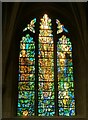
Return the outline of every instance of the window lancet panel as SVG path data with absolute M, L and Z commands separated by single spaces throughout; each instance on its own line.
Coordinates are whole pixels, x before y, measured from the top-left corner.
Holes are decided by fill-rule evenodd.
M 58 79 L 58 101 L 59 115 L 62 116 L 71 116 L 75 115 L 75 107 L 74 92 L 74 84 L 73 80 L 74 82 L 73 75 L 73 70 L 72 55 L 72 45 L 69 38 L 68 38 L 64 35 L 62 35 L 62 36 L 57 43 L 57 71 L 58 75 L 57 73 L 58 77 L 57 75 Z
M 54 97 L 55 99 L 54 90 L 54 50 L 53 37 L 51 27 L 52 23 L 51 25 L 51 19 L 45 14 L 41 20 L 40 25 L 39 42 L 39 62 L 38 60 L 39 64 L 39 70 L 38 77 L 39 75 L 38 88 L 38 116 L 53 116 L 55 113 L 55 106 Z
M 28 34 L 24 37 L 22 37 L 22 40 L 20 42 L 20 46 L 19 61 L 19 74 L 18 89 L 18 106 L 17 115 L 20 116 L 33 116 L 34 114 L 34 108 L 35 104 L 34 99 L 35 101 L 35 41 L 34 43 L 32 36 L 31 38 L 29 34 Z

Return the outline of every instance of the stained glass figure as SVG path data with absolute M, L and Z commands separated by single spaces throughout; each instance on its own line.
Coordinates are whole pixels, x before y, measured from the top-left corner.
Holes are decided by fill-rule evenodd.
M 55 100 L 54 89 L 54 46 L 53 41 L 52 28 L 51 30 L 52 26 L 51 19 L 49 18 L 47 14 L 45 14 L 41 20 L 40 25 L 39 42 L 39 51 L 38 56 L 39 60 L 38 61 L 39 69 L 38 78 L 39 76 L 38 85 L 38 116 L 54 116 L 55 112 L 55 105 L 54 98 Z
M 58 79 L 58 104 L 59 116 L 74 116 L 75 114 L 75 106 L 74 91 L 74 85 L 73 80 L 74 82 L 73 75 L 73 70 L 72 55 L 72 45 L 69 38 L 68 38 L 64 35 L 62 35 L 62 36 L 57 43 L 57 69 L 58 77 L 57 75 Z
M 32 19 L 34 20 L 31 20 L 30 24 L 27 24 L 27 26 L 23 31 L 29 30 L 34 33 L 35 33 L 35 28 L 34 30 L 35 25 L 34 25 L 36 22 L 36 18 Z
M 35 97 L 34 98 L 35 94 L 35 41 L 34 43 L 32 36 L 31 38 L 29 34 L 26 34 L 26 36 L 21 38 L 23 39 L 20 42 L 20 46 L 19 61 L 19 77 L 18 81 L 19 79 L 18 84 L 18 106 L 17 115 L 20 116 L 34 116 L 34 111 L 35 101 L 34 103 Z

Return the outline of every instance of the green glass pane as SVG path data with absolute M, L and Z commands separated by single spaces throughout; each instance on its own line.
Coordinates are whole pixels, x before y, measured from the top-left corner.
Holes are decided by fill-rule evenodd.
M 34 106 L 34 100 L 30 99 L 31 100 L 20 100 L 19 98 L 18 103 L 18 107 L 23 108 L 21 107 L 26 108 L 30 107 L 33 108 Z
M 18 95 L 18 99 L 34 99 L 34 96 L 35 92 L 33 91 L 19 91 Z
M 20 45 L 23 41 L 23 43 L 34 43 L 32 36 L 31 38 L 29 34 L 26 34 L 25 38 L 23 35 L 21 42 L 20 40 Z
M 39 89 L 37 90 L 46 91 L 54 91 L 54 83 L 52 82 L 40 82 L 39 81 L 38 86 Z
M 59 111 L 59 115 L 62 116 L 74 116 L 75 114 L 75 108 L 60 108 Z
M 70 99 L 64 98 L 66 99 L 59 99 L 58 102 L 58 106 L 60 107 L 62 107 L 71 108 L 69 107 L 74 108 L 75 106 L 75 100 L 74 99 Z
M 17 115 L 20 116 L 34 116 L 34 109 L 33 107 L 30 111 L 30 108 L 18 108 L 18 110 Z

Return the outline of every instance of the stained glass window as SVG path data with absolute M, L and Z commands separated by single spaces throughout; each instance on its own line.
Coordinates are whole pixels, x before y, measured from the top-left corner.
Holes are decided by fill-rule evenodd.
M 39 28 L 36 29 L 37 20 L 35 17 L 23 30 L 24 33 L 25 31 L 25 36 L 23 36 L 21 41 L 20 42 L 19 62 L 18 83 L 18 100 L 17 115 L 20 116 L 56 116 L 58 112 L 58 116 L 74 116 L 75 114 L 75 108 L 74 87 L 73 69 L 72 52 L 72 44 L 70 38 L 66 36 L 66 34 L 64 36 L 64 32 L 67 33 L 68 35 L 68 31 L 64 25 L 60 23 L 61 22 L 57 19 L 56 18 L 56 23 L 51 24 L 53 22 L 51 18 L 49 18 L 47 14 L 44 14 L 43 18 L 40 19 Z M 53 24 L 57 24 L 57 28 L 54 28 L 58 31 L 55 34 Z M 29 33 L 31 32 L 38 37 L 34 37 Z M 59 38 L 56 40 L 54 36 L 58 36 L 56 38 Z M 35 31 L 39 31 L 39 35 L 38 36 L 38 32 Z M 57 70 L 55 74 L 55 69 Z M 57 102 L 59 104 L 54 104 Z M 57 83 L 57 87 L 55 86 Z M 57 98 L 56 100 L 56 96 L 58 96 Z M 55 45 L 56 42 L 56 47 Z M 57 66 L 56 68 L 54 67 Z

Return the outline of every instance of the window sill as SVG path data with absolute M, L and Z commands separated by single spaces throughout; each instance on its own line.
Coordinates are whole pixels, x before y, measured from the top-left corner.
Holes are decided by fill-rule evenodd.
M 62 119 L 66 120 L 69 119 L 73 120 L 77 119 L 75 120 L 86 120 L 88 118 L 80 116 L 68 117 L 62 117 L 58 116 L 54 117 L 40 117 L 34 116 L 36 117 L 19 117 L 7 118 L 3 118 L 0 120 L 25 120 L 23 119 L 28 120 L 64 120 Z

